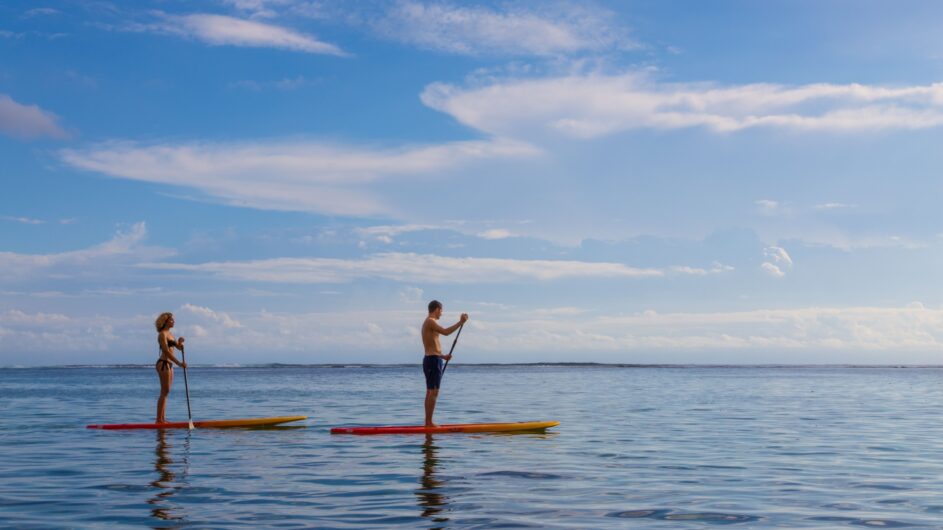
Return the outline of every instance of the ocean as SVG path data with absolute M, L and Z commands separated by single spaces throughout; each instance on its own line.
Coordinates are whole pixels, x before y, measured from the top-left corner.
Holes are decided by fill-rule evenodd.
M 189 370 L 190 395 L 195 420 L 300 414 L 310 417 L 298 427 L 246 430 L 98 431 L 83 428 L 90 423 L 152 422 L 159 385 L 153 367 L 0 368 L 0 527 L 9 528 L 563 528 L 703 528 L 719 525 L 743 528 L 943 528 L 943 369 L 932 367 L 657 367 L 570 365 L 448 366 L 435 419 L 440 423 L 558 420 L 561 424 L 545 433 L 363 437 L 328 434 L 330 426 L 422 423 L 424 387 L 419 363 L 414 366 L 331 366 L 194 367 Z M 186 421 L 183 372 L 178 368 L 168 407 L 168 420 Z

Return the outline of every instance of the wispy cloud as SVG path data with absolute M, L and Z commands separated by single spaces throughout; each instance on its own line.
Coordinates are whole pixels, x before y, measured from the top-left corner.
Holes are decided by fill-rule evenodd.
M 158 12 L 156 22 L 128 24 L 125 29 L 131 31 L 161 33 L 196 39 L 211 45 L 264 48 L 274 48 L 307 53 L 343 56 L 348 55 L 336 45 L 324 42 L 309 34 L 303 33 L 284 27 L 252 20 L 241 19 L 223 15 L 207 14 L 173 15 Z
M 914 130 L 943 126 L 943 83 L 892 88 L 857 84 L 813 84 L 794 86 L 771 84 L 752 84 L 725 86 L 712 83 L 660 83 L 644 72 L 617 75 L 587 74 L 535 79 L 505 79 L 467 87 L 438 83 L 430 84 L 422 94 L 422 101 L 430 107 L 448 113 L 460 122 L 478 130 L 505 137 L 527 138 L 536 135 L 555 134 L 579 138 L 594 138 L 634 129 L 678 129 L 698 127 L 717 133 L 727 133 L 763 127 L 807 131 L 826 131 L 836 133 L 855 133 L 886 130 Z
M 9 252 L 0 252 L 0 267 L 4 272 L 3 282 L 15 281 L 21 278 L 54 273 L 58 278 L 100 273 L 108 264 L 133 263 L 166 258 L 175 254 L 173 251 L 156 247 L 147 247 L 142 244 L 147 234 L 145 224 L 141 222 L 133 225 L 127 230 L 120 231 L 109 241 L 83 249 L 65 252 L 46 254 L 28 254 Z
M 284 91 L 296 90 L 305 87 L 318 85 L 319 80 L 310 80 L 300 75 L 293 78 L 284 78 L 274 81 L 264 81 L 242 80 L 231 83 L 230 86 L 234 88 L 239 88 L 255 92 L 259 92 L 272 89 Z
M 837 202 L 829 202 L 827 203 L 819 204 L 815 206 L 815 209 L 820 210 L 833 210 L 852 209 L 858 207 L 853 204 L 848 204 Z
M 62 159 L 74 167 L 118 177 L 195 189 L 235 205 L 259 208 L 308 211 L 339 215 L 390 215 L 392 208 L 370 190 L 368 184 L 391 178 L 409 178 L 454 169 L 477 160 L 534 156 L 538 151 L 529 145 L 513 141 L 492 140 L 457 142 L 439 145 L 385 149 L 298 141 L 233 144 L 193 144 L 144 146 L 132 143 L 114 142 L 81 149 L 61 150 Z
M 198 264 L 156 263 L 140 266 L 153 269 L 205 273 L 232 280 L 290 283 L 343 283 L 365 278 L 377 278 L 410 283 L 456 283 L 460 284 L 483 283 L 503 283 L 524 280 L 545 281 L 575 278 L 638 278 L 663 276 L 664 272 L 657 269 L 630 267 L 620 263 L 553 260 L 523 260 L 492 258 L 458 258 L 408 253 L 379 253 L 360 259 L 314 258 L 280 258 L 250 261 L 213 262 Z
M 768 214 L 773 214 L 777 212 L 780 206 L 779 202 L 774 200 L 764 199 L 754 201 L 754 203 L 759 209 L 761 213 Z
M 373 21 L 372 26 L 381 36 L 440 52 L 467 55 L 529 55 L 538 56 L 561 55 L 587 51 L 633 48 L 637 46 L 626 30 L 613 24 L 613 14 L 571 4 L 540 4 L 540 10 L 506 5 L 500 8 L 460 5 L 444 2 L 422 2 L 402 0 L 392 4 L 381 17 Z
M 735 351 L 740 361 L 793 363 L 797 357 L 814 362 L 899 362 L 920 357 L 913 352 L 938 352 L 943 346 L 943 310 L 916 303 L 903 307 L 812 307 L 774 310 L 762 309 L 736 312 L 662 313 L 651 311 L 622 315 L 601 315 L 578 307 L 504 308 L 492 305 L 487 312 L 473 313 L 463 337 L 467 362 L 505 360 L 508 349 L 527 355 L 529 360 L 572 360 L 575 352 L 584 360 L 616 362 L 671 362 L 676 352 L 701 353 L 701 362 L 713 363 Z M 306 313 L 238 312 L 186 303 L 176 309 L 178 334 L 201 346 L 206 359 L 258 362 L 277 360 L 301 360 L 305 362 L 339 361 L 346 358 L 345 352 L 370 352 L 360 360 L 376 362 L 404 362 L 404 358 L 376 352 L 409 351 L 416 347 L 422 310 L 346 311 Z M 154 315 L 108 316 L 8 309 L 0 314 L 0 353 L 101 350 L 118 352 L 116 362 L 142 362 L 145 358 L 127 353 L 152 342 Z M 75 340 L 75 329 L 80 324 L 97 338 L 93 343 Z
M 485 231 L 478 234 L 478 236 L 484 239 L 492 240 L 503 239 L 509 238 L 515 235 L 507 229 L 491 229 Z
M 36 225 L 45 224 L 45 221 L 38 219 L 31 218 L 27 217 L 9 216 L 2 216 L 0 219 L 21 224 L 32 225 Z
M 44 7 L 39 8 L 34 8 L 27 11 L 23 14 L 23 18 L 31 18 L 39 16 L 47 16 L 56 15 L 62 12 L 58 10 L 53 8 Z
M 768 274 L 773 277 L 780 278 L 785 276 L 785 271 L 791 268 L 793 264 L 793 260 L 783 247 L 771 246 L 764 249 L 764 255 L 767 260 L 761 264 L 761 268 Z
M 60 126 L 58 116 L 35 105 L 26 105 L 16 102 L 8 95 L 0 94 L 0 133 L 16 138 L 29 139 L 44 137 L 59 139 L 69 138 L 69 134 Z

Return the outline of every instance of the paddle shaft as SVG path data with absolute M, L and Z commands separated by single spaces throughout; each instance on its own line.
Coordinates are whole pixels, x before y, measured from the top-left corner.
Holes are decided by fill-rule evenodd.
M 451 356 L 454 350 L 464 325 L 464 323 L 462 323 L 459 328 L 450 350 L 449 355 Z M 445 364 L 442 373 L 443 377 L 447 367 L 450 359 L 448 359 Z
M 188 412 L 188 420 L 192 429 L 192 416 L 190 402 L 188 387 L 187 369 L 185 366 L 183 369 L 184 373 L 185 385 L 185 390 Z M 184 364 L 186 363 L 185 356 L 185 349 L 182 347 L 180 348 L 182 360 Z

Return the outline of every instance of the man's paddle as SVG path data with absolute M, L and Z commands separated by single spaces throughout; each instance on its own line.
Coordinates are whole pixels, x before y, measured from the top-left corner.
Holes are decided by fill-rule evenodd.
M 189 394 L 188 388 L 187 369 L 188 368 L 184 367 L 185 388 L 186 398 L 188 410 L 188 419 L 189 423 L 188 428 L 191 430 L 195 429 L 192 418 Z M 184 364 L 186 363 L 185 356 L 185 351 L 183 346 L 181 343 L 180 348 L 182 360 Z
M 450 349 L 449 355 L 451 356 L 454 350 L 464 325 L 464 321 L 460 326 L 457 333 L 452 345 Z M 446 362 L 443 368 L 442 373 L 443 376 L 450 360 L 449 358 Z

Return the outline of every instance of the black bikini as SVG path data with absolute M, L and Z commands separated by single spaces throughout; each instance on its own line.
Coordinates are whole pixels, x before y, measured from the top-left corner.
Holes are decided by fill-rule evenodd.
M 168 360 L 161 357 L 157 362 L 155 366 L 157 371 L 162 372 L 168 370 L 172 370 L 173 364 Z M 172 340 L 168 342 L 168 348 L 172 348 L 177 346 L 176 341 Z

